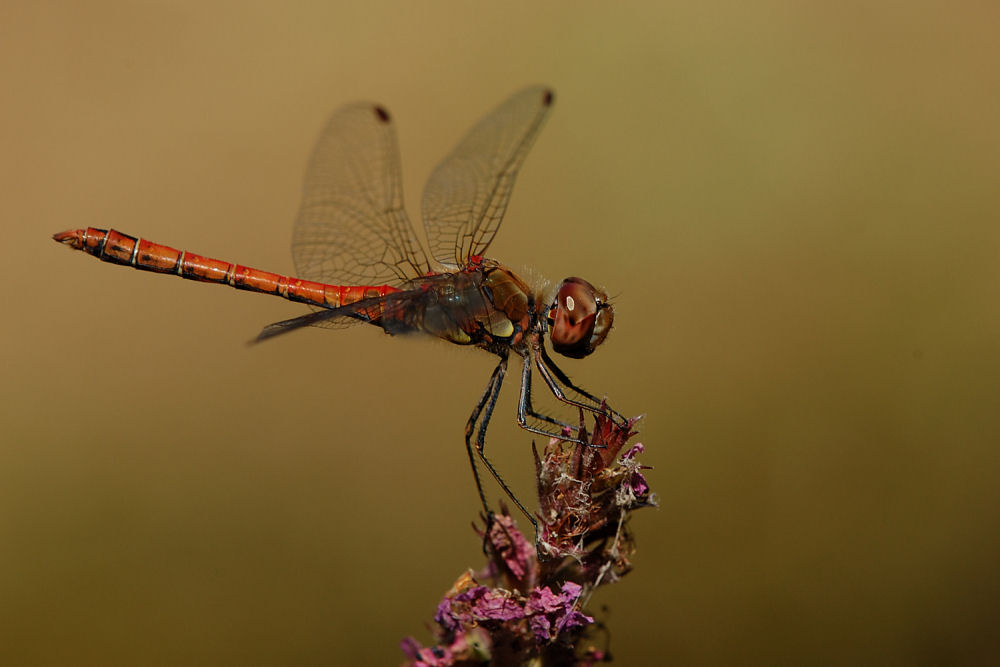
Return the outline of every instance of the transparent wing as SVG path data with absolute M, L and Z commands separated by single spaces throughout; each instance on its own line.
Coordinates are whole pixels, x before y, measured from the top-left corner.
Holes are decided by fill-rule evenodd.
M 315 308 L 312 313 L 273 323 L 266 326 L 257 337 L 254 342 L 259 342 L 308 326 L 312 326 L 335 329 L 346 328 L 355 324 L 379 321 L 384 312 L 383 303 L 387 297 L 375 297 L 337 308 L 328 309 L 324 308 Z
M 440 262 L 447 265 L 465 266 L 471 256 L 483 254 L 495 235 L 505 212 L 516 176 L 551 107 L 554 95 L 549 88 L 531 87 L 518 92 L 486 116 L 464 136 L 455 148 L 436 168 L 428 180 L 423 193 L 422 212 L 431 253 Z
M 398 150 L 394 127 L 387 112 L 380 105 L 360 103 L 338 109 L 328 120 L 314 149 L 308 165 L 300 210 L 294 227 L 292 251 L 299 277 L 330 284 L 371 285 L 400 283 L 426 273 L 429 269 L 427 260 L 404 209 Z

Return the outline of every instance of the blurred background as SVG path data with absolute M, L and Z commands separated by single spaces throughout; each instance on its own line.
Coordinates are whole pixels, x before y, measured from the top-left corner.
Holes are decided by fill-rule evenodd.
M 77 227 L 109 227 L 188 250 L 278 272 L 293 272 L 289 243 L 306 158 L 325 118 L 338 105 L 364 98 L 385 104 L 398 123 L 407 199 L 416 221 L 422 184 L 435 164 L 480 116 L 522 85 L 553 85 L 557 104 L 522 172 L 492 255 L 539 282 L 580 274 L 608 289 L 617 304 L 616 330 L 592 359 L 565 362 L 566 372 L 628 414 L 646 414 L 640 435 L 662 507 L 635 515 L 635 572 L 593 598 L 618 664 L 983 664 L 997 654 L 1000 604 L 1000 193 L 997 3 L 463 3 L 95 2 L 5 2 L 0 11 L 0 122 L 6 319 L 0 335 L 0 663 L 12 665 L 399 664 L 404 635 L 426 641 L 436 603 L 465 568 L 481 564 L 480 543 L 469 527 L 479 511 L 461 430 L 494 365 L 488 354 L 431 341 L 392 339 L 375 329 L 307 330 L 253 348 L 245 344 L 267 323 L 301 314 L 303 307 L 276 299 L 114 267 L 54 245 L 50 234 Z M 514 486 L 531 496 L 531 437 L 515 427 L 513 380 L 494 417 L 489 450 Z

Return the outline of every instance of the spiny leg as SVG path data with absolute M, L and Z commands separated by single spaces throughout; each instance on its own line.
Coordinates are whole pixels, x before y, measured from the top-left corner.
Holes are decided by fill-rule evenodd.
M 492 521 L 492 512 L 489 508 L 484 491 L 476 462 L 476 456 L 471 441 L 471 437 L 480 415 L 502 381 L 505 370 L 505 360 L 502 359 L 495 368 L 485 389 L 468 420 L 465 429 L 465 442 L 477 490 L 486 514 L 490 521 Z
M 527 416 L 535 417 L 559 426 L 573 428 L 572 425 L 567 424 L 548 416 L 534 411 L 531 406 L 530 394 L 531 382 L 531 367 L 532 361 L 529 353 L 525 350 L 522 354 L 523 364 L 521 387 L 519 398 L 517 420 L 520 427 L 530 432 L 576 444 L 587 445 L 591 444 L 582 440 L 566 435 L 564 431 L 555 432 L 528 424 Z
M 575 385 L 566 374 L 555 362 L 549 355 L 546 348 L 543 345 L 539 347 L 540 357 L 543 364 L 555 375 L 558 380 L 571 389 L 594 402 L 597 405 L 602 401 L 582 388 Z
M 546 384 L 555 397 L 561 401 L 596 414 L 600 414 L 619 419 L 622 423 L 626 421 L 625 417 L 605 403 L 585 390 L 573 383 L 565 373 L 555 363 L 548 354 L 543 344 L 536 347 L 536 364 Z M 567 397 L 565 392 L 556 381 L 556 379 L 570 389 L 594 403 L 590 404 Z
M 518 424 L 526 429 L 527 421 L 527 416 L 564 428 L 574 428 L 572 425 L 550 416 L 536 411 L 532 406 L 531 395 L 531 360 L 530 355 L 526 350 L 521 353 L 523 361 L 520 398 L 518 406 Z M 540 432 L 544 434 L 548 432 Z
M 472 453 L 471 436 L 475 421 L 482 415 L 477 434 L 475 450 L 481 460 L 505 493 L 532 524 L 537 538 L 537 522 L 527 509 L 508 486 L 499 473 L 485 454 L 485 437 L 488 425 L 495 407 L 506 371 L 508 359 L 506 355 L 501 355 L 501 359 L 494 371 L 486 390 L 476 407 L 466 426 L 466 445 L 473 467 L 477 485 L 488 520 L 487 534 L 491 526 L 493 515 L 486 500 Z

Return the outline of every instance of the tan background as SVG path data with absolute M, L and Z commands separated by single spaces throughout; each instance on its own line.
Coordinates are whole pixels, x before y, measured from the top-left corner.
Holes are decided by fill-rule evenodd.
M 424 632 L 440 596 L 465 567 L 479 563 L 479 545 L 467 527 L 478 511 L 461 439 L 461 428 L 492 367 L 487 355 L 431 342 L 390 339 L 376 330 L 306 331 L 253 349 L 243 344 L 265 324 L 303 311 L 289 302 L 112 267 L 55 246 L 48 236 L 69 227 L 107 227 L 274 271 L 292 271 L 288 242 L 306 156 L 324 118 L 336 106 L 359 98 L 384 102 L 398 120 L 409 205 L 415 216 L 425 175 L 468 126 L 507 94 L 530 82 L 556 87 L 557 107 L 527 163 L 492 254 L 536 277 L 587 276 L 617 296 L 617 329 L 592 360 L 564 364 L 574 377 L 630 413 L 647 413 L 642 434 L 663 508 L 635 517 L 640 546 L 633 575 L 597 596 L 619 664 L 900 664 L 984 662 L 1000 650 L 996 632 L 1000 599 L 1000 270 L 1000 100 L 996 3 L 644 3 L 345 3 L 6 2 L 0 12 L 4 324 L 0 331 L 0 663 L 48 665 L 397 664 L 399 638 Z M 513 426 L 514 392 L 509 385 L 490 436 L 499 464 L 526 493 L 530 480 L 529 437 Z

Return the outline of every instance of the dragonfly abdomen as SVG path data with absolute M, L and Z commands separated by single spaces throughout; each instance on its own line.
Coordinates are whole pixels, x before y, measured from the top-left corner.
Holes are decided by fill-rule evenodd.
M 81 250 L 102 260 L 143 270 L 175 275 L 195 281 L 230 285 L 237 289 L 276 295 L 290 300 L 328 308 L 336 308 L 370 298 L 400 291 L 388 285 L 368 286 L 329 285 L 268 272 L 179 250 L 111 230 L 88 228 L 64 232 L 54 235 L 54 239 L 75 249 Z

